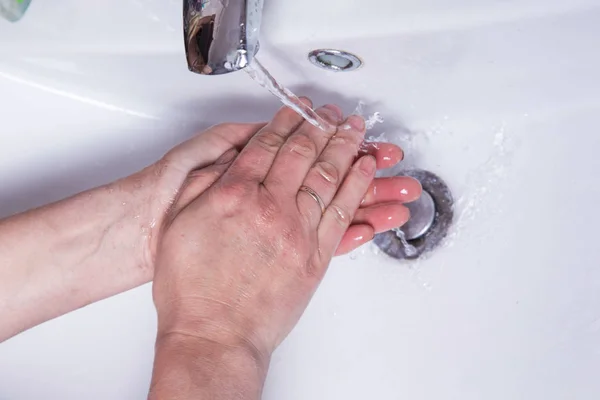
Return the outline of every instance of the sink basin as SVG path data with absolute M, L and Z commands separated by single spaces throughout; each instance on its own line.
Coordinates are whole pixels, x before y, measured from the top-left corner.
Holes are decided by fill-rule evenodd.
M 445 243 L 424 259 L 411 262 L 394 261 L 369 245 L 334 261 L 327 276 L 297 328 L 273 356 L 264 399 L 579 399 L 598 399 L 600 390 L 600 248 L 597 244 L 600 163 L 598 121 L 600 110 L 600 7 L 595 0 L 452 1 L 431 0 L 307 1 L 266 2 L 259 58 L 278 79 L 300 95 L 310 95 L 316 103 L 335 102 L 351 113 L 361 101 L 367 115 L 378 111 L 384 119 L 368 133 L 402 144 L 407 152 L 406 164 L 432 171 L 447 181 L 456 199 L 456 221 Z M 156 160 L 167 150 L 206 126 L 219 122 L 266 120 L 280 105 L 242 72 L 213 78 L 188 73 L 183 52 L 180 0 L 80 1 L 43 2 L 34 0 L 23 20 L 16 24 L 0 21 L 0 59 L 0 217 L 46 203 L 129 174 Z M 148 285 L 53 320 L 0 344 L 0 399 L 141 399 L 146 397 L 151 372 L 156 320 Z M 317 48 L 343 49 L 359 56 L 365 64 L 357 71 L 334 73 L 313 67 L 306 54 Z

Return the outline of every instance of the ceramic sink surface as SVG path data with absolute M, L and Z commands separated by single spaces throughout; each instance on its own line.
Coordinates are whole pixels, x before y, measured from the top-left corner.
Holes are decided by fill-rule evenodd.
M 368 246 L 349 256 L 336 259 L 300 324 L 273 357 L 264 399 L 314 399 L 597 399 L 600 395 L 600 251 L 597 241 L 600 166 L 598 116 L 600 112 L 600 5 L 594 0 L 474 0 L 266 1 L 259 58 L 281 82 L 318 103 L 337 102 L 349 113 L 362 101 L 367 114 L 379 111 L 385 120 L 370 132 L 401 144 L 407 149 L 407 164 L 434 171 L 448 183 L 457 199 L 457 221 L 447 242 L 424 260 L 406 264 L 392 260 Z M 280 105 L 242 72 L 218 77 L 197 76 L 186 70 L 181 30 L 181 1 L 137 0 L 92 2 L 35 0 L 21 22 L 0 24 L 0 217 L 28 209 L 132 173 L 157 159 L 168 149 L 206 126 L 223 121 L 253 121 L 268 119 Z M 0 345 L 0 399 L 141 399 L 146 397 L 151 371 L 156 323 L 149 284 L 48 322 Z M 307 60 L 309 50 L 329 47 L 353 52 L 365 61 L 361 70 L 336 74 L 314 68 Z

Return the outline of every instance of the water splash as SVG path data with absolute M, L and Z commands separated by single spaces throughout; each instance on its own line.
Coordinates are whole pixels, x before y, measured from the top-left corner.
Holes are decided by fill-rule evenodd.
M 417 255 L 417 249 L 407 241 L 405 234 L 400 228 L 394 228 L 393 230 L 398 238 L 399 238 L 402 244 L 404 252 L 407 257 L 413 257 Z
M 261 63 L 255 57 L 249 65 L 244 69 L 249 75 L 256 82 L 278 98 L 282 103 L 296 112 L 304 118 L 308 122 L 326 132 L 331 132 L 336 130 L 337 128 L 323 119 L 311 108 L 305 104 L 293 93 L 288 89 L 281 85 L 277 81 Z
M 376 125 L 385 122 L 380 112 L 375 112 L 370 115 L 366 115 L 364 110 L 365 104 L 363 101 L 360 101 L 354 111 L 354 114 L 362 116 L 365 120 L 366 131 L 368 131 L 374 128 Z M 383 138 L 377 141 L 387 141 Z M 375 141 L 371 139 L 367 139 L 370 141 Z
M 506 177 L 507 171 L 518 145 L 517 139 L 507 137 L 504 122 L 496 131 L 492 140 L 492 150 L 487 160 L 470 172 L 465 181 L 466 189 L 455 202 L 455 221 L 443 245 L 447 247 L 453 246 L 456 238 L 466 230 L 464 229 L 479 217 L 483 210 L 486 218 L 502 212 L 503 194 L 496 189 Z
M 480 132 L 489 138 L 487 144 L 483 142 L 487 155 L 481 162 L 472 164 L 462 179 L 458 178 L 453 186 L 458 195 L 455 201 L 455 219 L 446 237 L 435 252 L 427 252 L 415 260 L 405 260 L 395 261 L 412 271 L 414 280 L 426 290 L 431 290 L 435 279 L 446 266 L 447 261 L 442 257 L 436 258 L 435 264 L 428 263 L 426 268 L 421 268 L 424 262 L 428 262 L 434 255 L 459 243 L 475 243 L 480 240 L 481 230 L 473 230 L 495 214 L 502 213 L 503 195 L 501 188 L 510 171 L 511 162 L 519 147 L 520 139 L 510 134 L 506 122 L 502 122 L 486 132 Z M 399 129 L 392 132 L 371 131 L 367 142 L 391 142 L 400 145 L 405 151 L 407 157 L 402 163 L 403 167 L 418 167 L 424 164 L 415 156 L 432 146 L 445 137 L 454 134 L 449 126 L 449 116 L 444 116 L 442 121 L 433 124 L 426 129 L 420 130 Z M 369 243 L 351 253 L 350 259 L 355 260 L 372 262 L 373 256 L 382 257 L 382 251 L 373 243 Z M 369 131 L 384 121 L 380 112 L 366 112 L 365 103 L 361 101 L 356 108 L 355 113 L 364 117 L 366 121 L 372 121 L 368 125 Z M 466 135 L 459 140 L 450 142 L 456 147 L 456 152 L 460 153 L 470 136 Z M 399 230 L 395 230 L 406 249 L 406 244 Z M 443 163 L 437 165 L 443 175 Z M 454 148 L 447 150 L 452 152 Z

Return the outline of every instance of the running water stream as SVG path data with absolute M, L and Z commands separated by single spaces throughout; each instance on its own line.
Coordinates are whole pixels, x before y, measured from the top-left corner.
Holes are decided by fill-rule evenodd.
M 336 127 L 332 125 L 319 116 L 314 110 L 300 100 L 296 95 L 286 88 L 279 84 L 276 80 L 255 57 L 250 64 L 245 69 L 249 76 L 259 84 L 265 88 L 279 99 L 282 103 L 298 113 L 308 122 L 326 132 L 334 131 Z

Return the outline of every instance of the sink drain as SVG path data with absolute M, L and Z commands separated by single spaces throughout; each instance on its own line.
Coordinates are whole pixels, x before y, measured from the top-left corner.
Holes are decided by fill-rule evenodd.
M 411 212 L 411 219 L 403 227 L 376 235 L 374 241 L 379 248 L 391 257 L 399 259 L 415 259 L 438 246 L 446 235 L 453 218 L 453 200 L 451 192 L 443 180 L 431 172 L 423 170 L 404 170 L 399 175 L 412 177 L 420 181 L 423 189 L 423 193 L 420 199 L 406 205 Z

